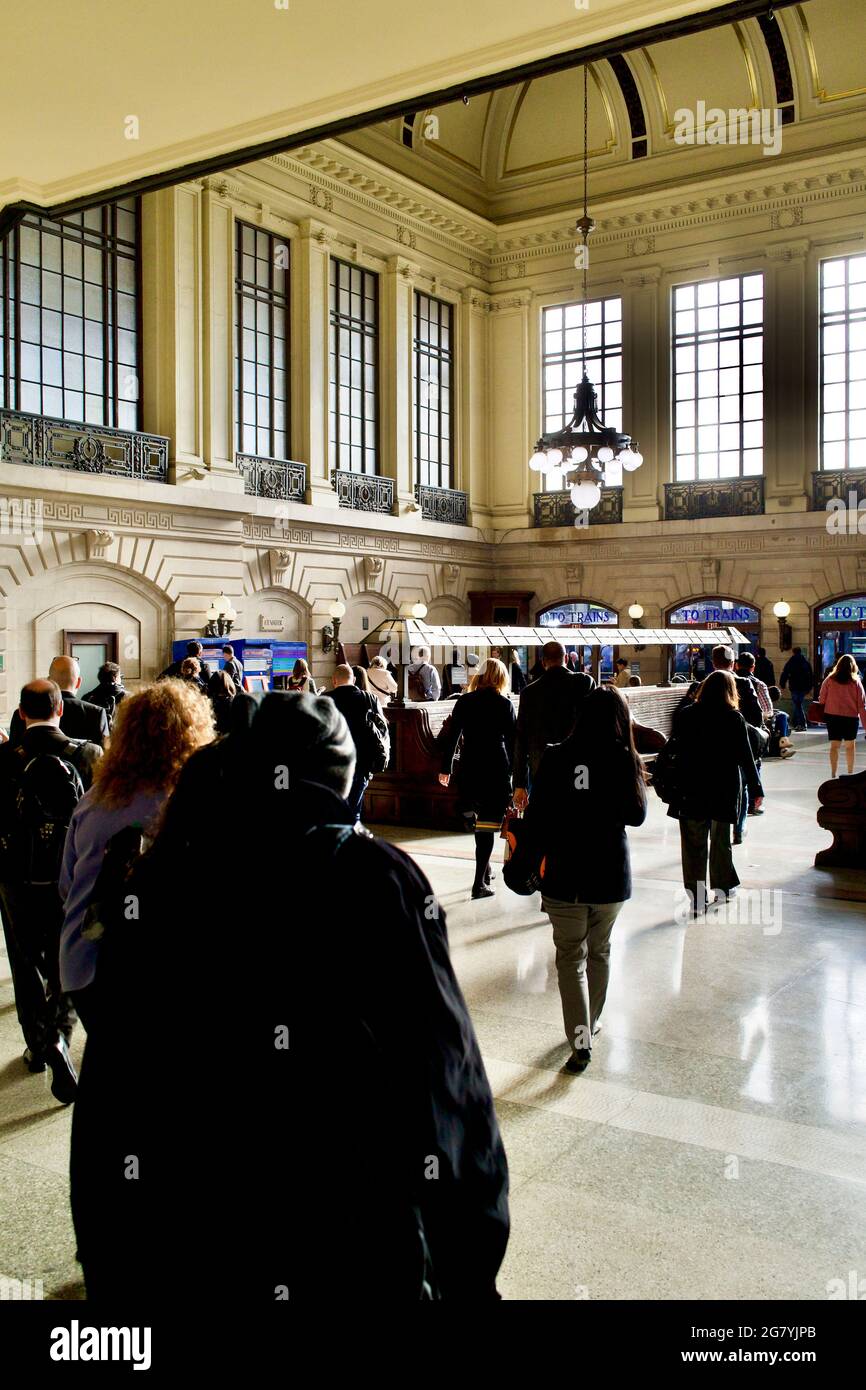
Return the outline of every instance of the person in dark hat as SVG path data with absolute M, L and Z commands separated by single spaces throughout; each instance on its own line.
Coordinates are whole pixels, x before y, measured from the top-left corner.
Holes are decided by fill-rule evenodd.
M 506 1163 L 478 1044 L 448 956 L 445 916 L 428 882 L 409 856 L 354 824 L 344 798 L 354 778 L 355 748 L 345 720 L 332 700 L 275 691 L 265 697 L 250 721 L 186 762 L 153 846 L 134 866 L 113 911 L 107 911 L 97 984 L 96 1017 L 82 1064 L 71 1145 L 71 1196 L 76 1238 L 90 1302 L 146 1303 L 171 1268 L 184 1271 L 176 1300 L 211 1307 L 213 1269 L 243 1270 L 232 1297 L 256 1307 L 283 1297 L 325 1305 L 343 1287 L 354 1302 L 379 1306 L 431 1298 L 491 1300 L 508 1236 Z M 217 873 L 238 885 L 231 913 L 192 913 L 186 885 L 207 883 Z M 372 930 L 346 908 L 359 895 L 376 910 Z M 130 1018 L 146 1031 L 147 1045 L 130 1046 Z M 226 824 L 226 804 L 242 809 Z

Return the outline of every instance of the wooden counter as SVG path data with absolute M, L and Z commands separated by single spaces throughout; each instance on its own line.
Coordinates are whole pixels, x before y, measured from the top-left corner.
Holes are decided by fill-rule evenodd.
M 385 712 L 389 723 L 391 740 L 391 760 L 388 770 L 372 779 L 364 800 L 363 819 L 371 824 L 379 823 L 452 830 L 465 828 L 453 785 L 445 789 L 438 782 L 442 756 L 436 747 L 436 739 L 456 701 L 438 701 L 412 704 L 402 708 L 387 706 Z M 671 714 L 686 692 L 686 685 L 670 687 L 629 687 L 620 692 L 628 699 L 635 721 L 669 735 Z M 519 697 L 512 697 L 516 709 Z

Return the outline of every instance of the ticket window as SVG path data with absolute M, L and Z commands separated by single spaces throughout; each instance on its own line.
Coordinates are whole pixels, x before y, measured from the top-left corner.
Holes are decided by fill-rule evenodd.
M 700 646 L 688 641 L 688 628 L 715 629 L 737 628 L 747 640 L 746 645 L 738 648 L 738 653 L 749 650 L 755 653 L 760 645 L 760 611 L 754 607 L 728 599 L 699 599 L 669 610 L 666 616 L 666 626 L 670 628 L 683 627 L 683 642 L 669 649 L 669 679 L 687 682 L 704 679 L 712 670 L 712 652 L 714 644 Z

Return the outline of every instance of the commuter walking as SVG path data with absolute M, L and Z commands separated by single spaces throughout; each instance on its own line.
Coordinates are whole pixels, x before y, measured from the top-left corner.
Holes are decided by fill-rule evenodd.
M 819 699 L 824 708 L 824 718 L 828 734 L 831 779 L 837 776 L 840 747 L 844 747 L 848 775 L 853 775 L 855 763 L 855 743 L 859 721 L 866 729 L 866 702 L 858 667 L 853 657 L 847 654 L 839 657 L 832 670 L 822 683 Z
M 47 1065 L 52 1071 L 51 1091 L 57 1100 L 66 1105 L 75 1100 L 77 1076 L 67 1047 L 77 1018 L 72 1003 L 60 985 L 59 944 L 63 913 L 58 886 L 66 832 L 75 808 L 92 781 L 94 769 L 103 752 L 97 744 L 69 739 L 60 729 L 63 694 L 54 682 L 38 679 L 21 690 L 19 711 L 26 730 L 19 746 L 9 742 L 0 747 L 0 901 L 18 1017 L 26 1045 L 24 1059 L 31 1073 L 44 1073 Z
M 102 707 L 106 712 L 108 724 L 110 731 L 117 708 L 128 693 L 123 685 L 123 678 L 120 666 L 113 662 L 106 662 L 99 669 L 97 675 L 98 685 L 83 697 L 84 702 Z
M 460 766 L 461 792 L 466 803 L 475 813 L 475 874 L 471 894 L 474 899 L 493 897 L 491 859 L 495 835 L 500 828 L 512 794 L 511 772 L 515 735 L 515 712 L 508 695 L 508 673 L 502 661 L 491 658 L 484 662 L 472 680 L 469 691 L 455 702 L 453 712 L 443 733 L 441 784 L 447 787 L 451 777 L 457 745 L 462 735 Z
M 93 1016 L 93 984 L 100 945 L 101 916 L 106 904 L 92 901 L 108 843 L 123 830 L 136 827 L 144 837 L 152 834 L 159 813 L 190 754 L 213 739 L 214 727 L 210 711 L 190 685 L 173 680 L 158 682 L 127 698 L 118 711 L 108 752 L 96 765 L 93 785 L 75 806 L 66 838 L 58 887 L 64 910 L 59 953 L 61 989 L 72 998 L 85 1029 L 90 1033 Z M 215 672 L 210 681 L 232 684 L 224 671 Z
M 542 906 L 552 924 L 565 1033 L 572 1050 L 565 1067 L 571 1073 L 581 1073 L 591 1061 L 592 1038 L 598 1028 L 608 989 L 611 931 L 625 901 L 631 896 L 631 871 L 626 825 L 641 826 L 648 810 L 642 765 L 634 747 L 631 716 L 625 698 L 611 685 L 591 691 L 583 703 L 578 725 L 564 742 L 547 748 L 535 777 L 527 806 L 525 834 L 539 864 L 543 861 Z
M 356 683 L 352 667 L 346 664 L 339 664 L 335 669 L 332 689 L 323 693 L 322 698 L 330 699 L 346 720 L 355 749 L 355 764 L 354 775 L 347 799 L 354 821 L 359 821 L 365 792 L 374 770 L 375 740 L 377 736 L 371 728 L 371 723 L 384 732 L 384 741 L 388 740 L 387 727 L 376 696 L 360 689 Z
M 231 644 L 225 644 L 222 649 L 224 661 L 223 669 L 232 681 L 236 691 L 242 690 L 244 678 L 243 667 L 235 655 L 234 649 Z
M 288 679 L 286 685 L 287 691 L 295 693 L 307 693 L 315 695 L 319 693 L 317 686 L 310 673 L 308 663 L 303 658 L 298 658 L 294 664 L 292 674 Z
M 514 760 L 514 803 L 519 810 L 526 805 L 528 791 L 547 744 L 562 742 L 573 731 L 583 702 L 596 683 L 589 674 L 569 671 L 565 664 L 565 647 L 557 641 L 550 641 L 543 646 L 541 654 L 543 674 L 528 685 L 521 695 L 517 721 Z
M 763 799 L 763 789 L 753 755 L 745 720 L 740 712 L 736 681 L 729 671 L 716 670 L 702 682 L 693 705 L 679 711 L 675 732 L 678 770 L 678 793 L 669 813 L 679 819 L 684 887 L 689 896 L 693 915 L 697 916 L 707 904 L 706 883 L 724 898 L 732 897 L 740 881 L 733 864 L 731 830 L 737 825 L 746 791 L 754 808 L 760 810 Z
M 805 698 L 814 688 L 814 676 L 812 666 L 800 647 L 796 647 L 782 670 L 779 683 L 781 689 L 789 688 L 793 707 L 793 727 L 795 731 L 804 731 L 807 727 L 806 713 L 804 705 Z
M 755 675 L 769 687 L 776 685 L 774 666 L 767 656 L 766 649 L 760 646 L 757 650 L 757 655 L 755 663 Z
M 120 1291 L 132 1307 L 147 1303 L 168 1268 L 190 1274 L 188 1297 L 203 1313 L 212 1297 L 208 1272 L 220 1268 L 244 1270 L 235 1293 L 249 1310 L 288 1292 L 305 1306 L 321 1305 L 333 1296 L 335 1274 L 356 1251 L 364 1276 L 352 1282 L 352 1301 L 372 1308 L 406 1306 L 434 1298 L 461 1304 L 496 1301 L 496 1277 L 508 1240 L 507 1167 L 475 1032 L 449 959 L 445 912 L 417 865 L 392 844 L 355 830 L 346 800 L 354 775 L 354 747 L 333 700 L 276 692 L 265 696 L 249 730 L 197 751 L 184 766 L 153 846 L 135 865 L 124 892 L 139 904 L 136 918 L 125 920 L 122 902 L 106 926 L 97 975 L 99 1022 L 87 1041 L 71 1142 L 71 1196 L 75 1235 L 90 1302 L 111 1305 Z M 274 887 L 273 911 L 252 910 L 253 930 L 233 940 L 229 975 L 218 918 L 195 923 L 183 885 L 206 883 L 212 875 L 214 847 L 224 837 L 226 804 L 245 808 L 232 825 L 232 867 L 239 883 Z M 283 1097 L 290 1086 L 305 1115 L 304 1137 L 286 1150 Z M 215 1014 L 225 1005 L 244 1044 L 213 1049 Z M 375 906 L 375 930 L 361 930 L 346 917 L 352 891 Z M 287 1175 L 314 1221 L 306 1222 L 285 1198 Z M 147 1018 L 158 1020 L 143 1046 L 131 1029 Z M 327 1025 L 323 1026 L 317 979 L 327 979 Z M 287 930 L 282 893 L 290 897 L 291 917 L 304 929 Z M 339 1077 L 339 1105 L 322 1077 Z M 136 1155 L 138 1180 L 131 1182 L 128 1155 Z M 286 767 L 287 778 L 275 786 L 274 767 Z
M 398 690 L 398 685 L 392 674 L 388 671 L 385 659 L 379 655 L 372 659 L 367 674 L 370 690 L 376 697 L 383 708 L 389 703 Z

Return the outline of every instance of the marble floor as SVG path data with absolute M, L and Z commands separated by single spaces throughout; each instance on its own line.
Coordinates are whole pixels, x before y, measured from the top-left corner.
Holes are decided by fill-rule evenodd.
M 512 1170 L 512 1236 L 499 1282 L 506 1299 L 826 1299 L 833 1280 L 866 1279 L 866 872 L 815 871 L 811 861 L 830 839 L 815 823 L 816 788 L 827 774 L 826 739 L 815 731 L 795 737 L 797 757 L 765 764 L 766 815 L 751 820 L 736 862 L 746 890 L 737 921 L 709 918 L 687 926 L 676 922 L 679 884 L 678 830 L 652 793 L 648 822 L 631 836 L 635 893 L 614 927 L 611 988 L 591 1067 L 579 1078 L 560 1072 L 565 1056 L 550 929 L 536 898 L 515 898 L 498 879 L 494 899 L 471 902 L 472 842 L 469 836 L 391 828 L 385 833 L 417 858 L 447 911 L 453 960 L 480 1039 Z M 42 1279 L 46 1298 L 82 1297 L 68 1212 L 66 1173 L 71 1113 L 53 1102 L 46 1079 L 26 1073 L 5 959 L 0 956 L 0 1275 Z M 858 743 L 858 771 L 866 767 L 866 748 Z

